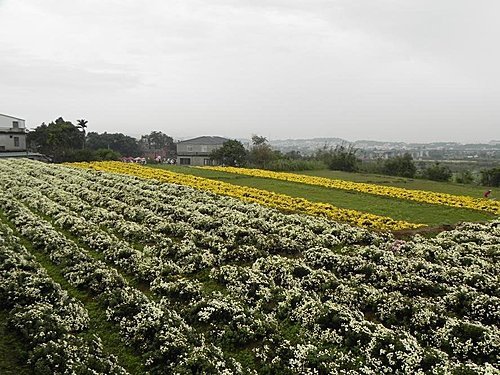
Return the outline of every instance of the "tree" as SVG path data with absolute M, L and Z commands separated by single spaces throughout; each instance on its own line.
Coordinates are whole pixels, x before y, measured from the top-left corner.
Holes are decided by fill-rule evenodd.
M 121 156 L 118 152 L 108 149 L 99 149 L 95 151 L 94 150 L 95 159 L 100 160 L 119 160 Z
M 81 143 L 81 133 L 76 126 L 60 117 L 47 125 L 43 123 L 32 131 L 27 134 L 27 141 L 30 149 L 50 156 L 55 162 L 60 162 L 67 161 L 70 156 L 76 149 L 80 149 Z
M 287 152 L 282 156 L 285 158 L 289 160 L 298 160 L 305 159 L 305 158 L 301 153 L 300 151 L 296 150 L 292 150 Z
M 481 172 L 481 184 L 485 186 L 489 186 L 498 187 L 500 186 L 500 168 L 491 168 L 493 169 L 483 170 Z
M 107 149 L 117 152 L 125 156 L 138 156 L 142 155 L 142 152 L 138 142 L 135 138 L 119 133 L 105 133 L 99 134 L 95 132 L 91 132 L 87 134 L 87 139 L 86 143 L 87 147 L 92 150 Z
M 470 184 L 474 182 L 474 176 L 470 170 L 466 170 L 462 171 L 456 175 L 455 180 L 455 182 L 465 184 Z
M 145 135 L 141 136 L 139 143 L 142 150 L 147 153 L 150 152 L 154 152 L 163 151 L 167 157 L 174 157 L 176 154 L 176 146 L 174 142 L 172 137 L 165 134 L 159 131 L 152 131 L 149 135 Z
M 422 173 L 422 176 L 427 179 L 435 181 L 448 181 L 452 178 L 452 173 L 449 167 L 438 164 L 440 163 L 435 163 L 435 164 L 431 166 L 426 168 Z
M 383 167 L 383 172 L 389 175 L 399 176 L 404 177 L 413 178 L 415 175 L 417 170 L 412 157 L 409 153 L 406 153 L 402 156 L 398 156 L 385 160 Z
M 246 165 L 247 159 L 247 152 L 241 142 L 237 140 L 228 140 L 223 143 L 223 146 L 213 151 L 210 156 L 213 160 L 217 161 L 219 164 L 231 166 L 242 166 Z
M 82 148 L 84 149 L 85 148 L 86 130 L 88 121 L 84 119 L 79 119 L 81 120 L 77 120 L 77 124 L 76 126 L 82 130 L 83 134 L 83 144 Z
M 255 146 L 263 145 L 267 143 L 268 142 L 267 138 L 262 136 L 256 135 L 252 135 L 252 144 Z
M 334 170 L 338 170 L 350 172 L 354 172 L 358 170 L 359 165 L 360 161 L 355 154 L 359 151 L 352 145 L 344 146 L 346 145 L 337 145 L 334 150 L 333 148 L 328 149 L 326 145 L 324 147 L 316 152 L 316 159 L 323 161 L 327 165 L 329 169 Z
M 249 154 L 249 161 L 254 165 L 260 168 L 265 168 L 270 162 L 276 158 L 276 153 L 272 150 L 270 146 L 267 142 L 267 138 L 253 134 L 252 139 L 252 147 Z

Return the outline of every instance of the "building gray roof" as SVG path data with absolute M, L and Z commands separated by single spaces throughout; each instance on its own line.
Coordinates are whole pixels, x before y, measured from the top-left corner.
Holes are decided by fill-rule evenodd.
M 184 144 L 203 145 L 217 145 L 222 144 L 228 140 L 227 138 L 216 136 L 201 136 L 195 138 L 182 141 L 178 142 L 178 144 Z
M 23 119 L 12 116 L 4 114 L 1 114 L 0 112 L 0 116 L 2 116 L 18 120 L 26 121 Z

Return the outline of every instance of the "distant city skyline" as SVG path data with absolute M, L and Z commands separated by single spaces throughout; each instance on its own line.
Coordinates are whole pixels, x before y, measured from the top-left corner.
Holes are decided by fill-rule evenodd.
M 256 133 L 272 140 L 336 137 L 352 141 L 363 140 L 416 143 L 442 142 L 483 143 L 500 139 L 500 50 L 496 48 L 500 27 L 497 16 L 500 12 L 500 2 L 492 0 L 403 0 L 216 0 L 205 2 L 199 0 L 101 1 L 77 0 L 69 2 L 60 0 L 0 0 L 0 112 L 25 119 L 29 129 L 60 117 L 73 122 L 83 117 L 88 120 L 88 131 L 141 135 L 157 129 L 178 139 L 207 135 L 217 135 L 233 138 L 249 138 Z

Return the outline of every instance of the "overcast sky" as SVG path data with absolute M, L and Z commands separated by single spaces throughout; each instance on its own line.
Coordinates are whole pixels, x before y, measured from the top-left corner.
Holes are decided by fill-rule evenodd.
M 478 142 L 500 138 L 500 0 L 286 0 L 0 0 L 0 112 L 27 119 L 27 127 L 32 128 L 61 116 L 71 121 L 82 118 L 88 119 L 89 131 L 121 132 L 135 136 L 155 130 L 163 131 L 177 139 L 201 135 L 216 135 L 238 138 L 259 134 L 272 139 L 325 137 L 416 142 L 441 141 Z

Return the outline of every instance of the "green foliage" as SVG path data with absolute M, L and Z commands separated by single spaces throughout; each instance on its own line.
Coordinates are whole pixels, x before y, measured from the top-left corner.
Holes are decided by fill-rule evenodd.
M 112 150 L 108 149 L 99 149 L 94 152 L 95 158 L 95 160 L 103 160 L 101 161 L 110 160 L 119 160 L 121 156 L 121 154 Z
M 81 129 L 85 132 L 87 127 L 88 121 L 84 119 L 79 119 L 81 120 L 77 120 L 77 127 Z
M 70 150 L 66 156 L 66 157 L 64 161 L 68 162 L 89 161 L 97 160 L 93 151 L 89 149 L 81 149 L 77 150 Z
M 315 170 L 319 170 L 326 169 L 327 165 L 321 160 L 301 155 L 300 151 L 293 150 L 288 152 L 284 154 L 278 151 L 274 151 L 275 155 L 275 159 L 271 161 L 268 165 L 267 169 L 275 171 L 298 171 Z
M 384 172 L 384 162 L 383 160 L 379 158 L 380 159 L 370 160 L 365 160 L 361 163 L 359 168 L 359 172 L 374 174 L 383 174 Z
M 260 168 L 267 169 L 268 164 L 278 156 L 276 152 L 272 150 L 265 137 L 254 135 L 252 137 L 252 143 L 253 145 L 249 153 L 249 162 L 254 166 Z
M 481 184 L 486 186 L 490 186 L 499 187 L 500 185 L 500 168 L 491 168 L 493 169 L 483 170 L 481 172 Z
M 431 166 L 426 168 L 422 173 L 422 177 L 423 177 L 430 180 L 437 181 L 448 181 L 452 178 L 452 173 L 449 167 L 438 164 L 440 163 L 435 163 L 435 164 Z
M 256 135 L 252 135 L 252 144 L 255 146 L 257 146 L 265 144 L 268 142 L 267 138 L 262 136 Z
M 415 176 L 417 170 L 412 157 L 409 153 L 406 153 L 402 156 L 398 156 L 385 160 L 383 167 L 383 172 L 389 175 L 405 177 L 412 178 Z
M 94 132 L 89 132 L 87 136 L 86 144 L 88 149 L 94 150 L 105 149 L 109 149 L 122 155 L 127 156 L 138 156 L 142 154 L 139 144 L 135 138 L 119 133 L 109 133 L 105 132 L 101 134 Z
M 139 142 L 140 148 L 145 152 L 151 152 L 164 150 L 167 157 L 174 157 L 176 154 L 176 146 L 174 142 L 172 137 L 167 135 L 162 132 L 158 131 L 153 131 L 148 135 L 143 135 Z
M 119 160 L 121 156 L 120 154 L 112 150 L 106 149 L 90 150 L 92 149 L 81 149 L 79 150 L 72 150 L 67 154 L 66 161 L 70 162 L 87 161 L 94 161 L 115 160 Z
M 314 170 L 318 170 L 325 169 L 327 166 L 322 161 L 316 160 L 294 159 L 276 159 L 278 160 L 271 161 L 268 166 L 268 170 L 279 171 L 297 171 Z
M 32 373 L 27 364 L 28 356 L 28 352 L 23 342 L 23 338 L 11 329 L 7 328 L 8 310 L 0 309 L 0 374 L 12 374 L 23 375 Z
M 305 159 L 305 157 L 301 155 L 300 151 L 294 150 L 288 152 L 283 155 L 284 158 L 294 160 Z
M 84 140 L 84 133 L 80 132 L 77 127 L 70 122 L 65 120 L 61 117 L 60 117 L 47 125 L 43 123 L 32 131 L 27 134 L 27 142 L 31 150 L 45 154 L 51 157 L 56 162 L 62 162 L 67 161 L 69 156 L 73 153 L 73 150 L 81 148 Z
M 455 176 L 455 182 L 465 184 L 469 184 L 474 183 L 475 179 L 473 175 L 470 170 L 464 170 L 460 172 Z
M 232 166 L 243 166 L 247 164 L 248 154 L 243 145 L 240 141 L 236 140 L 229 140 L 224 142 L 223 146 L 213 151 L 210 156 L 221 165 Z
M 317 151 L 315 157 L 322 162 L 327 165 L 329 169 L 333 170 L 337 170 L 349 172 L 354 172 L 358 170 L 360 161 L 356 155 L 358 151 L 353 145 L 337 145 L 334 150 L 333 148 L 327 149 L 326 146 L 324 148 Z
M 179 173 L 197 176 L 270 191 L 295 197 L 300 197 L 316 202 L 329 203 L 339 207 L 352 209 L 390 217 L 399 220 L 424 223 L 433 226 L 437 226 L 446 223 L 453 223 L 468 221 L 481 221 L 490 220 L 495 217 L 494 215 L 472 210 L 442 206 L 430 205 L 409 201 L 352 192 L 318 186 L 314 186 L 286 181 L 238 175 L 232 173 L 179 166 L 159 165 L 154 167 L 170 170 Z M 377 176 L 343 172 L 325 170 L 321 171 L 307 172 L 304 175 L 315 175 L 323 177 L 334 178 L 385 185 L 401 186 L 409 188 L 420 189 L 466 195 L 474 197 L 481 196 L 484 189 L 480 188 L 419 179 L 405 180 L 399 177 Z
M 30 150 L 42 153 L 52 158 L 54 162 L 90 161 L 95 160 L 118 160 L 120 155 L 135 156 L 141 155 L 141 150 L 136 139 L 119 133 L 114 134 L 90 132 L 85 137 L 85 132 L 87 120 L 78 120 L 78 125 L 76 126 L 60 117 L 56 120 L 48 124 L 43 123 L 32 131 L 28 133 L 27 138 L 28 145 Z
M 81 130 L 83 134 L 83 142 L 82 146 L 83 150 L 85 148 L 86 140 L 86 130 L 88 121 L 84 119 L 79 119 L 81 120 L 77 120 L 77 124 L 76 127 L 80 129 L 82 129 Z

